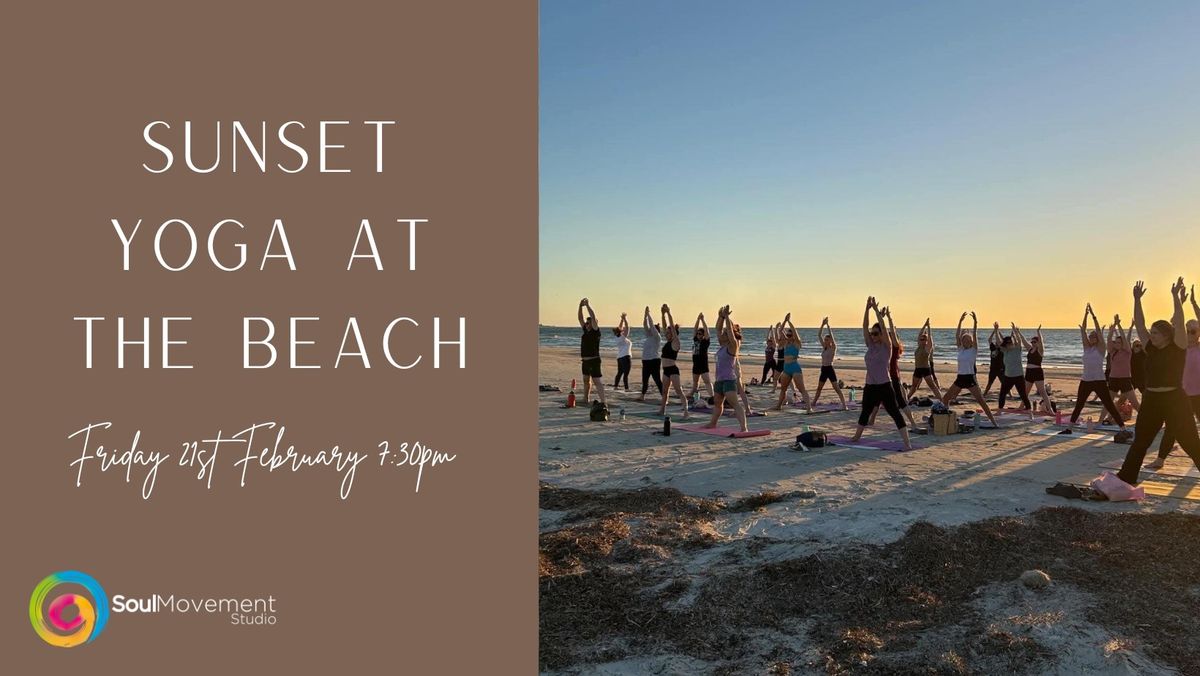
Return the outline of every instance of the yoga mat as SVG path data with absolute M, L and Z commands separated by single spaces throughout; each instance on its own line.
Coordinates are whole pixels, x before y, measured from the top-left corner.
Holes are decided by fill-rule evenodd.
M 1148 495 L 1194 501 L 1200 501 L 1200 484 L 1188 483 L 1175 483 L 1144 481 L 1137 485 Z
M 706 406 L 704 407 L 698 407 L 690 409 L 693 413 L 711 414 L 714 409 Z M 767 415 L 765 412 L 758 411 L 747 413 L 747 417 L 763 417 Z M 727 406 L 723 411 L 723 416 L 728 416 L 735 417 L 735 412 Z
M 1029 411 L 1008 407 L 1002 408 L 998 412 L 1002 414 L 1009 415 L 1013 414 L 1028 417 L 1029 415 Z M 1034 411 L 1034 417 L 1045 417 L 1054 418 L 1057 413 L 1048 413 L 1041 411 Z
M 853 448 L 864 450 L 880 450 L 902 452 L 906 452 L 902 442 L 897 440 L 880 440 L 864 438 L 856 442 L 852 441 L 849 437 L 837 436 L 828 436 L 826 441 L 830 444 L 842 447 Z M 913 451 L 922 447 L 913 444 Z
M 978 429 L 999 429 L 999 427 L 994 424 L 984 416 L 978 416 L 974 418 L 960 417 L 959 420 L 959 424 L 971 426 L 972 425 Z
M 1185 462 L 1168 462 L 1168 464 L 1159 470 L 1152 470 L 1145 467 L 1141 467 L 1141 472 L 1146 474 L 1184 478 L 1200 478 L 1200 470 L 1194 464 L 1189 461 Z M 1112 462 L 1101 464 L 1100 467 L 1105 469 L 1118 470 L 1122 467 L 1122 461 L 1118 460 Z
M 1107 424 L 1102 425 L 1094 425 L 1092 430 L 1115 432 L 1120 431 L 1120 427 L 1115 425 Z M 1061 426 L 1055 425 L 1058 427 L 1063 428 L 1070 427 L 1073 429 L 1086 429 L 1087 425 L 1080 422 L 1072 424 L 1065 422 Z M 1127 426 L 1132 433 L 1132 422 L 1127 425 Z
M 737 438 L 742 438 L 766 436 L 771 434 L 771 430 L 752 430 L 743 432 L 735 428 L 725 428 L 721 427 L 711 428 L 706 428 L 700 425 L 681 425 L 674 428 L 679 430 L 722 437 Z
M 1064 434 L 1060 434 L 1062 428 L 1054 427 L 1032 430 L 1028 433 L 1032 434 L 1052 437 L 1056 437 L 1060 439 L 1075 439 L 1098 440 L 1111 439 L 1107 435 L 1083 433 L 1085 434 L 1073 433 L 1068 435 Z
M 834 411 L 841 411 L 842 409 L 840 403 L 830 402 L 822 402 L 813 407 L 815 412 Z M 847 402 L 847 406 L 849 410 L 861 409 L 861 404 L 858 402 Z

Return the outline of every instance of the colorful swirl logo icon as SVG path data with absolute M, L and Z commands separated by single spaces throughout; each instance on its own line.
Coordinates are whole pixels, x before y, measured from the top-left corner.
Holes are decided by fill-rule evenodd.
M 29 610 L 31 622 L 37 634 L 49 644 L 60 647 L 71 647 L 95 640 L 105 627 L 110 613 L 108 599 L 103 589 L 94 578 L 80 571 L 59 571 L 45 578 L 36 586 L 31 597 Z M 91 598 L 73 592 L 63 593 L 54 597 L 47 603 L 47 599 L 58 586 L 70 584 L 82 587 Z M 78 611 L 71 619 L 66 619 L 68 609 L 73 606 Z

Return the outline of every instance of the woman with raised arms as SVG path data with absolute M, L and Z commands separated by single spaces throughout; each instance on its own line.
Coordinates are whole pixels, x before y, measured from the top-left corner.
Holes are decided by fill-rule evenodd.
M 659 411 L 659 415 L 665 415 L 670 393 L 673 388 L 679 396 L 682 404 L 682 411 L 684 419 L 689 417 L 687 400 L 683 394 L 679 369 L 676 361 L 681 345 L 679 334 L 680 328 L 674 321 L 669 306 L 664 303 L 661 308 L 662 316 L 662 325 L 665 330 L 664 341 L 661 354 L 663 374 L 665 382 Z
M 818 401 L 825 383 L 829 382 L 831 387 L 841 402 L 842 410 L 849 410 L 833 364 L 837 350 L 837 345 L 829 323 L 829 318 L 825 316 L 818 331 L 818 339 L 822 346 L 821 366 L 818 386 L 813 397 L 812 406 L 816 407 Z
M 766 385 L 769 377 L 771 382 L 775 382 L 774 376 L 776 363 L 776 334 L 775 327 L 768 327 L 768 331 L 765 344 L 765 361 L 759 385 Z
M 709 372 L 708 352 L 710 345 L 709 330 L 704 317 L 704 313 L 699 313 L 694 327 L 692 353 L 692 387 L 688 396 L 689 400 L 698 392 L 699 382 L 703 380 L 710 399 L 715 397 Z
M 1174 311 L 1172 321 L 1158 320 L 1147 331 L 1141 299 L 1145 293 L 1145 284 L 1139 280 L 1133 288 L 1134 304 L 1133 325 L 1146 349 L 1146 389 L 1135 425 L 1135 436 L 1118 476 L 1128 484 L 1138 484 L 1141 465 L 1147 450 L 1160 430 L 1165 426 L 1167 434 L 1172 434 L 1195 464 L 1200 468 L 1200 436 L 1197 432 L 1189 400 L 1183 388 L 1184 377 L 1190 345 L 1184 319 L 1183 303 L 1188 295 L 1182 277 L 1171 289 Z M 1200 309 L 1196 315 L 1200 320 Z
M 624 391 L 629 392 L 628 378 L 631 368 L 631 349 L 632 345 L 629 335 L 629 326 L 626 313 L 621 313 L 619 324 L 613 331 L 616 337 L 617 349 L 617 374 L 613 386 L 614 392 L 624 381 Z
M 892 349 L 889 361 L 889 377 L 897 404 L 910 426 L 915 427 L 915 422 L 911 412 L 908 400 L 904 392 L 904 387 L 900 377 L 898 360 L 904 351 L 904 347 L 895 328 L 894 321 L 889 307 L 884 307 L 881 314 L 888 324 L 887 332 L 892 344 Z M 878 410 L 878 406 L 872 411 L 870 422 L 873 426 Z
M 1077 422 L 1084 407 L 1091 395 L 1095 394 L 1113 420 L 1124 430 L 1125 424 L 1109 393 L 1104 371 L 1105 353 L 1102 348 L 1103 332 L 1089 302 L 1079 328 L 1083 349 L 1083 372 L 1078 388 L 1075 406 L 1070 419 L 1072 424 Z M 1094 331 L 1088 333 L 1087 324 L 1089 315 L 1092 319 Z
M 1196 291 L 1193 284 L 1191 291 L 1191 303 L 1195 319 L 1190 320 L 1185 324 L 1187 345 L 1182 385 L 1185 394 L 1188 398 L 1192 414 L 1200 423 L 1200 305 L 1197 304 Z M 1170 429 L 1164 432 L 1157 459 L 1146 467 L 1157 470 L 1162 468 L 1175 443 L 1175 436 Z
M 661 362 L 660 352 L 662 335 L 658 326 L 653 322 L 649 306 L 645 306 L 643 323 L 644 337 L 641 360 L 642 366 L 641 383 L 641 394 L 636 401 L 644 401 L 648 388 L 649 381 L 652 377 L 661 395 L 664 391 L 660 374 Z
M 865 362 L 866 366 L 866 384 L 863 391 L 862 409 L 859 416 L 857 429 L 851 441 L 858 441 L 877 406 L 883 406 L 894 421 L 901 434 L 905 450 L 912 450 L 905 419 L 896 400 L 889 369 L 893 348 L 892 339 L 883 326 L 883 317 L 874 296 L 867 298 L 863 321 L 863 335 L 866 346 Z M 876 320 L 873 326 L 869 322 L 873 310 Z
M 1026 366 L 1024 378 L 1027 385 L 1027 391 L 1036 391 L 1040 399 L 1038 408 L 1046 413 L 1054 413 L 1045 379 L 1045 375 L 1042 365 L 1044 357 L 1045 344 L 1040 324 L 1035 335 L 1031 340 L 1026 340 L 1020 330 L 1016 328 L 1017 335 L 1021 343 L 1027 346 Z
M 1026 389 L 1024 375 L 1024 366 L 1022 362 L 1022 354 L 1031 347 L 1021 336 L 1014 322 L 1011 326 L 1010 335 L 1002 337 L 1000 344 L 1004 368 L 1001 378 L 1001 389 L 998 400 L 998 408 L 1003 409 L 1010 392 L 1015 388 L 1022 404 L 1022 410 L 1029 411 L 1032 407 Z
M 948 406 L 964 388 L 969 391 L 993 426 L 999 426 L 991 411 L 978 384 L 976 374 L 976 363 L 978 355 L 977 338 L 978 321 L 975 312 L 971 310 L 970 315 L 973 322 L 972 328 L 969 332 L 963 329 L 963 324 L 969 313 L 963 311 L 956 329 L 957 363 L 957 378 L 943 396 L 943 403 Z M 993 334 L 998 336 L 998 323 Z
M 1123 329 L 1119 315 L 1114 315 L 1114 324 L 1108 329 L 1107 348 L 1109 371 L 1106 375 L 1110 396 L 1116 396 L 1115 404 L 1118 411 L 1127 400 L 1136 411 L 1140 408 L 1140 402 L 1136 393 L 1132 377 L 1132 362 L 1133 354 L 1130 340 L 1133 328 L 1127 333 Z
M 783 370 L 779 380 L 781 388 L 777 404 L 773 410 L 782 410 L 787 394 L 789 386 L 794 385 L 805 402 L 808 412 L 812 413 L 812 404 L 804 385 L 802 368 L 799 359 L 800 351 L 802 344 L 799 333 L 792 323 L 789 312 L 785 317 L 782 326 L 782 343 L 784 351 L 784 359 Z
M 740 375 L 737 363 L 741 342 L 740 334 L 730 320 L 731 311 L 728 305 L 719 310 L 716 330 L 720 347 L 717 352 L 715 374 L 716 378 L 713 410 L 710 420 L 704 427 L 716 428 L 726 405 L 733 407 L 740 428 L 743 432 L 748 430 L 746 412 L 739 403 L 739 394 L 741 390 Z
M 918 335 L 917 345 L 914 356 L 915 362 L 909 396 L 915 395 L 922 383 L 926 384 L 933 393 L 935 398 L 940 399 L 942 395 L 939 387 L 933 375 L 933 356 L 935 347 L 929 318 L 927 318 Z

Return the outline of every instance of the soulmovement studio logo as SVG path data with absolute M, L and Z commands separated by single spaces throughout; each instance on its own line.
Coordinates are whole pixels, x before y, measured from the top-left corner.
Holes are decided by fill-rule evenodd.
M 41 581 L 35 588 L 31 597 L 29 609 L 31 622 L 36 633 L 49 644 L 60 647 L 71 647 L 94 641 L 102 632 L 108 620 L 110 612 L 108 597 L 99 583 L 91 576 L 79 571 L 61 571 L 52 574 Z M 80 587 L 87 595 L 76 592 Z

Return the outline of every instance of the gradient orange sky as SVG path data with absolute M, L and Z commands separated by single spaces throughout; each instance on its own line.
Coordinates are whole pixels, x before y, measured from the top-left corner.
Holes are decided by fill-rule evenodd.
M 1132 312 L 1131 285 L 1140 277 L 1151 287 L 1146 307 L 1152 318 L 1170 315 L 1169 286 L 1178 274 L 1200 283 L 1200 40 L 1200 3 L 921 3 L 917 5 L 786 3 L 706 4 L 682 14 L 667 4 L 617 1 L 601 4 L 547 3 L 542 6 L 541 49 L 540 322 L 573 326 L 579 297 L 590 296 L 604 326 L 615 324 L 621 310 L 638 320 L 645 305 L 671 304 L 681 324 L 730 303 L 740 324 L 762 327 L 793 311 L 797 325 L 814 326 L 827 314 L 836 326 L 857 326 L 868 293 L 893 306 L 899 325 L 912 327 L 931 317 L 935 327 L 953 327 L 963 309 L 976 309 L 982 325 L 1015 321 L 1023 327 L 1074 327 L 1089 300 L 1105 321 L 1118 311 L 1128 325 Z

